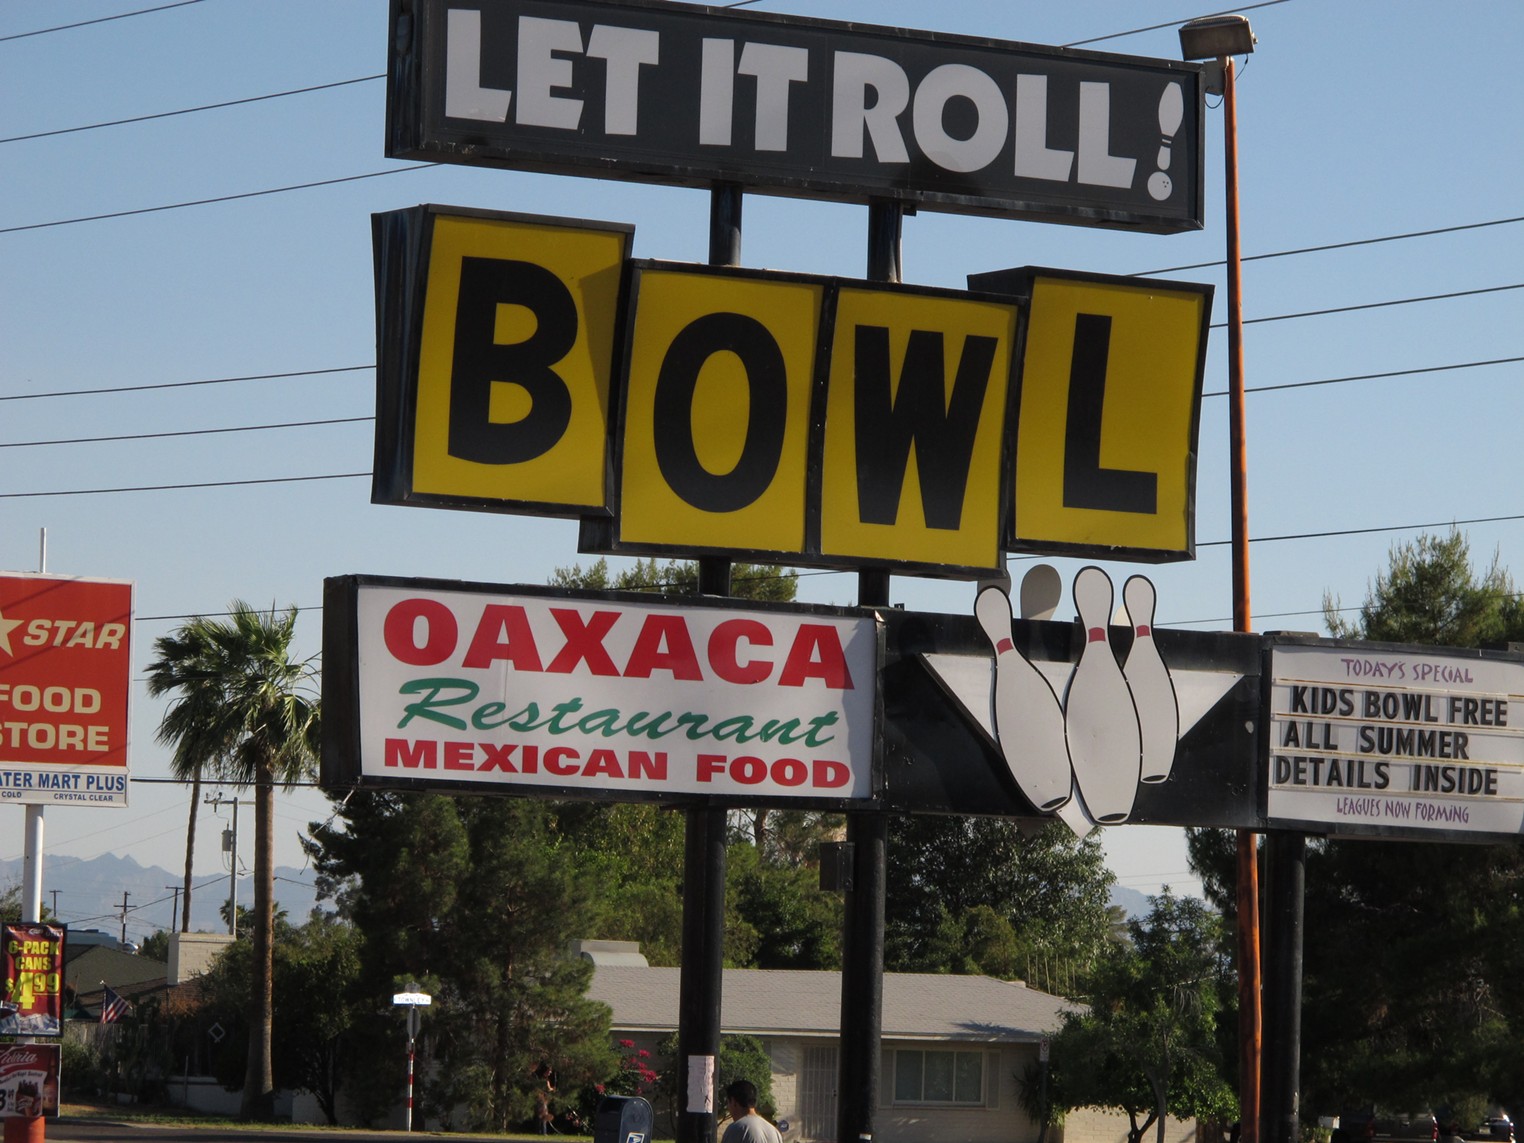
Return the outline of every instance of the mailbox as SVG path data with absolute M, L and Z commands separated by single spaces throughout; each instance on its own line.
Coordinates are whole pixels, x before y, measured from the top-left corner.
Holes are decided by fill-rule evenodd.
M 654 1119 L 652 1105 L 642 1097 L 606 1096 L 599 1103 L 595 1117 L 593 1143 L 650 1143 Z

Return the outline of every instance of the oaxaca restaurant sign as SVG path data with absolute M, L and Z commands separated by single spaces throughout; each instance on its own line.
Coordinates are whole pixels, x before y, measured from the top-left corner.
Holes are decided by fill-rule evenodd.
M 768 192 L 851 201 L 885 198 L 924 208 L 1168 233 L 1202 227 L 1202 67 L 1195 64 L 753 12 L 742 14 L 656 0 L 392 0 L 387 135 L 388 156 L 702 186 L 722 181 Z
M 0 574 L 0 804 L 72 804 L 126 806 L 132 585 L 128 582 L 33 574 Z
M 1271 827 L 1292 827 L 1333 836 L 1373 836 L 1456 841 L 1520 840 L 1524 825 L 1524 656 L 1512 653 L 1370 643 L 1272 639 L 1266 689 L 1270 709 L 1266 724 L 1267 819 Z
M 710 600 L 344 575 L 325 582 L 323 784 L 327 787 L 452 787 L 462 791 L 631 801 L 746 802 L 776 798 L 827 809 L 872 797 L 878 714 L 879 623 L 870 612 L 776 605 L 737 607 Z

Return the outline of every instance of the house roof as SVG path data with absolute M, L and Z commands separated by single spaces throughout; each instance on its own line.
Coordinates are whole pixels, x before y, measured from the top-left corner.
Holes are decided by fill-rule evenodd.
M 883 977 L 882 1036 L 886 1039 L 938 1039 L 980 1042 L 1033 1042 L 1058 1029 L 1069 1001 L 1021 985 L 982 976 L 890 973 Z M 723 974 L 721 1025 L 724 1032 L 763 1035 L 838 1036 L 842 976 L 835 972 L 813 971 L 725 969 Z M 668 1033 L 677 1026 L 680 968 L 636 967 L 598 964 L 587 996 L 610 1005 L 616 1031 Z
M 119 992 L 125 994 L 138 984 L 148 982 L 164 983 L 169 969 L 165 962 L 100 946 L 91 946 L 69 960 L 65 970 L 65 984 L 82 993 L 99 990 L 101 982 L 109 984 Z

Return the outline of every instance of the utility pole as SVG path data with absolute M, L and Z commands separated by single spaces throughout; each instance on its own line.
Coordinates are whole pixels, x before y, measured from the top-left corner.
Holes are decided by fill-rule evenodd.
M 229 875 L 229 934 L 237 938 L 237 906 L 236 902 L 238 867 L 238 820 L 239 802 L 236 792 L 229 800 L 232 807 L 232 820 L 231 827 L 223 831 L 223 852 L 230 854 Z M 206 798 L 207 803 L 218 809 L 225 799 L 219 791 L 216 795 Z
M 52 897 L 52 910 L 55 922 L 59 917 L 58 909 L 58 900 L 59 890 L 54 889 L 49 891 Z
M 168 929 L 168 933 L 174 933 L 180 917 L 179 900 L 179 896 L 182 886 L 178 884 L 174 885 L 164 887 L 171 889 L 174 895 L 172 907 L 171 923 Z
M 129 892 L 124 890 L 121 908 L 121 942 L 125 946 L 127 942 L 126 921 L 127 920 Z

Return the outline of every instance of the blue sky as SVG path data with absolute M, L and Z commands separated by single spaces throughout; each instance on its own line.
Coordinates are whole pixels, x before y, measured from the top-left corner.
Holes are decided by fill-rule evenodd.
M 25 34 L 154 5 L 30 0 L 0 9 L 0 407 L 0 569 L 36 570 L 41 529 L 47 528 L 48 570 L 136 582 L 135 678 L 140 679 L 153 641 L 186 615 L 220 611 L 232 597 L 303 606 L 303 649 L 317 652 L 322 578 L 355 572 L 536 584 L 579 557 L 573 522 L 371 506 L 366 478 L 235 485 L 227 482 L 369 473 L 375 348 L 369 215 L 425 202 L 634 223 L 636 256 L 700 262 L 707 254 L 707 196 L 703 191 L 449 166 L 416 170 L 383 156 L 384 83 L 387 32 L 384 0 L 209 0 L 38 35 Z M 1322 630 L 1323 593 L 1358 606 L 1394 544 L 1457 520 L 1504 519 L 1463 525 L 1476 560 L 1524 568 L 1524 493 L 1519 487 L 1520 363 L 1474 364 L 1524 356 L 1524 237 L 1517 44 L 1524 43 L 1524 7 L 1511 0 L 1442 5 L 1411 0 L 1285 0 L 1245 7 L 1261 43 L 1240 69 L 1239 102 L 1253 618 L 1258 629 Z M 1206 123 L 1206 228 L 1194 234 L 1159 236 L 922 212 L 904 224 L 904 280 L 960 288 L 968 273 L 1026 264 L 1132 274 L 1223 258 L 1222 113 L 1211 98 Z M 1070 4 L 766 0 L 753 9 L 1054 45 L 1166 25 L 1088 45 L 1097 50 L 1178 59 L 1177 23 L 1212 10 L 1166 0 L 1081 0 Z M 1230 629 L 1224 338 L 1213 330 L 1202 411 L 1195 562 L 1154 568 L 1161 626 Z M 865 208 L 752 195 L 744 203 L 744 264 L 853 277 L 864 273 Z M 47 851 L 84 856 L 110 850 L 176 868 L 183 855 L 184 801 L 180 788 L 137 783 L 129 810 L 49 809 Z M 1153 893 L 1162 882 L 1193 890 L 1177 831 L 1131 826 L 1106 837 L 1121 883 Z M 891 597 L 914 610 L 968 612 L 970 585 L 895 577 Z M 152 740 L 161 709 L 134 695 L 134 776 L 165 776 L 165 752 Z M 296 833 L 327 805 L 313 793 L 282 804 L 279 860 L 299 865 Z M 325 90 L 99 129 L 16 138 L 329 84 Z M 852 603 L 855 576 L 812 573 L 799 582 L 805 600 Z M 20 855 L 21 810 L 0 808 L 0 857 Z M 144 434 L 322 420 L 333 424 L 155 439 Z M 1216 323 L 1225 317 L 1222 267 L 1208 265 L 1171 276 L 1218 284 Z M 153 208 L 341 179 L 352 181 L 167 210 Z M 216 831 L 208 818 L 197 868 L 218 870 Z M 211 483 L 218 487 L 60 495 L 65 491 Z M 142 386 L 279 374 L 292 376 L 150 390 Z M 121 435 L 137 440 L 38 445 L 31 442 Z

